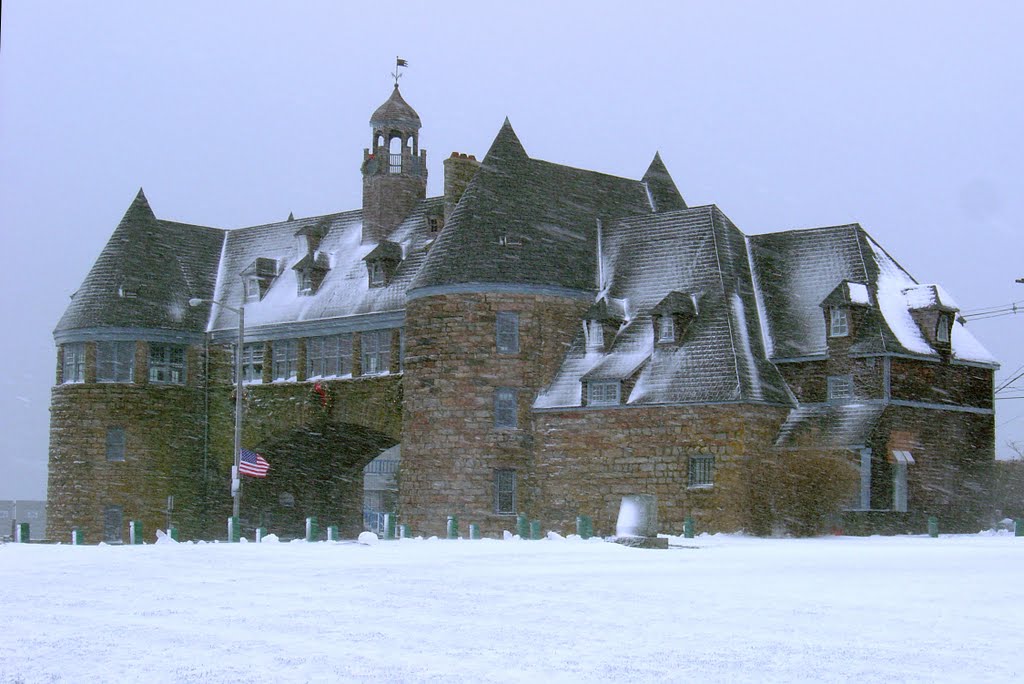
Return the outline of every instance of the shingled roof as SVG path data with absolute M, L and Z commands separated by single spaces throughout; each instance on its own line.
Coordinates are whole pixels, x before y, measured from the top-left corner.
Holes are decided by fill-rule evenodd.
M 201 333 L 205 329 L 209 309 L 205 307 L 190 308 L 187 301 L 192 297 L 208 298 L 212 296 L 225 232 L 220 229 L 159 220 L 155 216 L 141 188 L 55 328 L 54 335 L 59 341 L 76 330 L 103 328 L 143 329 Z
M 529 158 L 507 119 L 447 223 L 410 290 L 410 298 L 430 293 L 430 289 L 478 283 L 531 285 L 589 291 L 595 287 L 597 220 L 607 221 L 623 216 L 651 213 L 652 209 L 643 182 L 574 168 Z
M 705 206 L 671 212 L 625 218 L 609 223 L 603 232 L 602 251 L 605 263 L 607 296 L 627 301 L 627 320 L 606 353 L 587 351 L 582 332 L 578 334 L 554 382 L 539 395 L 535 405 L 539 408 L 580 406 L 582 397 L 581 380 L 623 379 L 637 372 L 637 383 L 625 403 L 635 405 L 740 401 L 792 404 L 784 382 L 764 353 L 743 235 L 716 206 Z M 698 300 L 698 312 L 678 347 L 655 349 L 652 311 L 671 291 L 692 293 Z
M 922 288 L 858 223 L 840 226 L 755 235 L 748 238 L 756 283 L 760 295 L 769 355 L 774 360 L 826 356 L 827 338 L 821 304 L 844 281 L 865 284 L 869 292 L 867 314 L 851 347 L 851 354 L 895 353 L 940 359 L 942 353 L 929 343 L 909 313 L 920 304 Z M 995 365 L 995 359 L 971 334 L 961 322 L 954 322 L 952 333 L 952 353 L 954 360 Z

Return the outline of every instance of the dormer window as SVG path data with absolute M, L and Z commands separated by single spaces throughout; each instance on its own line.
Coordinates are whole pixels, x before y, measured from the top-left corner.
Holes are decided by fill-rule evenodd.
M 241 275 L 243 282 L 244 296 L 247 303 L 260 301 L 264 297 L 270 286 L 278 274 L 277 260 L 258 256 L 251 264 L 241 271 Z
M 950 331 L 952 324 L 952 318 L 950 314 L 946 313 L 940 313 L 937 318 L 936 331 L 936 335 L 935 336 L 938 343 L 950 344 Z
M 439 233 L 443 225 L 443 218 L 438 216 L 436 216 L 427 218 L 429 231 L 432 235 L 433 234 Z
M 664 315 L 660 317 L 658 329 L 659 331 L 658 342 L 671 342 L 675 340 L 675 328 L 673 316 L 668 315 Z
M 587 404 L 591 406 L 602 405 L 617 405 L 621 403 L 621 381 L 616 380 L 610 381 L 603 380 L 601 381 L 589 381 L 587 384 Z
M 601 321 L 597 320 L 590 320 L 585 323 L 586 327 L 586 348 L 588 352 L 595 351 L 602 351 L 604 348 L 604 327 Z
M 387 240 L 383 240 L 363 258 L 367 265 L 368 282 L 369 288 L 378 288 L 388 286 L 394 277 L 403 259 L 403 249 L 401 245 Z
M 696 297 L 689 293 L 672 291 L 650 311 L 654 327 L 654 334 L 657 346 L 667 346 L 676 347 L 681 345 L 687 329 L 698 314 Z
M 305 295 L 312 294 L 313 290 L 313 281 L 312 274 L 309 270 L 300 272 L 298 290 L 299 288 L 299 294 Z
M 384 267 L 382 261 L 375 261 L 368 264 L 369 274 L 369 283 L 370 287 L 383 287 L 386 283 Z
M 834 306 L 830 308 L 830 318 L 829 337 L 845 337 L 849 335 L 849 322 L 847 310 L 842 307 Z

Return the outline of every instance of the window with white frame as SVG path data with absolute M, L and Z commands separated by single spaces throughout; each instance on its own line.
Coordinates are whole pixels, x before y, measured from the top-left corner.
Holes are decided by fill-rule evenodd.
M 184 384 L 186 379 L 185 366 L 185 347 L 181 345 L 152 343 L 149 346 L 149 379 L 150 383 L 171 384 Z
M 254 276 L 244 277 L 244 291 L 246 302 L 254 302 L 260 300 L 260 279 Z
M 496 344 L 498 353 L 505 354 L 514 354 L 519 352 L 519 316 L 517 312 L 499 311 L 496 317 Z
M 243 371 L 242 380 L 245 384 L 261 383 L 263 374 L 264 356 L 265 348 L 263 342 L 244 344 L 242 350 L 242 367 Z M 237 365 L 237 358 L 233 356 L 232 362 Z M 237 349 L 237 344 L 233 349 L 233 355 Z
M 63 384 L 83 383 L 85 379 L 85 343 L 72 343 L 63 345 L 62 380 Z
M 112 427 L 107 429 L 105 448 L 106 454 L 106 460 L 112 462 L 118 462 L 125 461 L 125 452 L 126 438 L 124 428 L 118 427 Z
M 510 388 L 499 388 L 495 391 L 494 398 L 494 422 L 495 428 L 506 429 L 512 429 L 517 428 L 518 423 L 517 410 L 517 391 Z
M 621 382 L 617 380 L 610 381 L 589 381 L 587 384 L 587 401 L 588 405 L 615 405 L 620 404 Z
M 362 375 L 374 375 L 388 373 L 390 369 L 391 353 L 391 329 L 362 332 L 360 336 L 361 348 Z
M 134 341 L 98 341 L 97 346 L 97 381 L 109 383 L 132 383 L 134 374 L 134 359 L 136 346 Z
M 590 320 L 584 322 L 584 328 L 586 340 L 586 348 L 588 352 L 601 351 L 604 349 L 604 326 L 602 322 L 598 320 Z
M 829 333 L 830 337 L 844 337 L 849 335 L 849 326 L 848 313 L 843 307 L 830 307 L 830 329 Z
M 699 454 L 697 455 L 691 455 L 689 459 L 688 476 L 688 487 L 693 488 L 704 488 L 713 486 L 714 480 L 714 455 Z
M 517 472 L 513 469 L 496 469 L 494 473 L 494 512 L 499 515 L 515 515 L 517 511 Z
M 846 375 L 841 376 L 829 376 L 827 379 L 827 397 L 829 402 L 842 402 L 853 398 L 853 385 L 852 376 Z
M 272 344 L 272 376 L 275 381 L 293 381 L 297 379 L 298 359 L 298 340 L 293 339 L 275 340 Z
M 671 342 L 675 340 L 675 326 L 673 316 L 666 314 L 659 317 L 659 342 Z
M 352 337 L 351 333 L 335 335 L 316 337 L 307 339 L 307 378 L 330 377 L 337 377 L 352 374 Z
M 368 263 L 369 275 L 369 283 L 370 287 L 382 287 L 386 285 L 386 275 L 384 266 L 382 262 L 377 260 Z

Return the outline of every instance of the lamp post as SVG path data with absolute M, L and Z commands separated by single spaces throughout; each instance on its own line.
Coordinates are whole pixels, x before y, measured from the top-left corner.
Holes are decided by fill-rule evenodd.
M 218 300 L 195 298 L 189 299 L 189 306 L 194 307 L 206 303 L 211 303 L 238 314 L 238 338 L 235 358 L 236 394 L 234 424 L 234 464 L 232 470 L 231 490 L 233 499 L 233 518 L 240 523 L 239 516 L 240 507 L 241 483 L 239 471 L 241 454 L 241 440 L 243 405 L 242 401 L 243 381 L 243 368 L 242 364 L 244 335 L 244 305 L 237 307 L 229 306 Z

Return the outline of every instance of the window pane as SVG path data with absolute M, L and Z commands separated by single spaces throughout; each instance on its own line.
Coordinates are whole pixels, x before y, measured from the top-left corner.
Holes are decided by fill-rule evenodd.
M 498 353 L 519 353 L 519 328 L 518 313 L 514 312 L 498 312 L 496 320 L 496 342 Z
M 689 466 L 688 485 L 692 487 L 709 486 L 713 484 L 714 472 L 714 456 L 710 455 L 699 455 L 697 456 L 691 456 L 689 460 Z
M 496 514 L 515 514 L 517 506 L 516 499 L 516 471 L 509 469 L 495 470 L 494 485 L 494 509 Z
M 852 380 L 850 376 L 830 376 L 827 380 L 828 401 L 850 399 L 853 395 Z
M 155 344 L 150 344 L 149 357 L 149 381 L 155 383 L 183 384 L 185 380 L 185 348 L 179 345 Z
M 494 405 L 495 428 L 517 428 L 517 395 L 516 391 L 508 388 L 502 388 L 495 391 Z
M 366 331 L 361 335 L 362 353 L 362 375 L 385 374 L 390 370 L 391 344 L 391 330 Z
M 297 340 L 279 340 L 274 342 L 272 346 L 273 362 L 273 376 L 274 380 L 283 381 L 295 380 L 297 377 L 297 360 L 298 345 Z
M 106 461 L 125 461 L 125 432 L 123 428 L 110 428 L 107 430 L 106 443 Z
M 830 336 L 835 337 L 847 336 L 849 332 L 847 314 L 844 309 L 837 307 L 830 307 Z
M 671 315 L 661 315 L 659 323 L 659 341 L 673 341 L 675 337 L 674 328 L 674 320 Z
M 588 382 L 588 404 L 595 405 L 614 405 L 620 403 L 620 383 L 617 381 L 604 381 L 600 382 Z
M 62 368 L 63 378 L 63 383 L 67 384 L 72 383 L 84 383 L 85 357 L 85 347 L 84 343 L 75 343 L 73 344 L 67 344 L 63 346 L 64 355 Z

